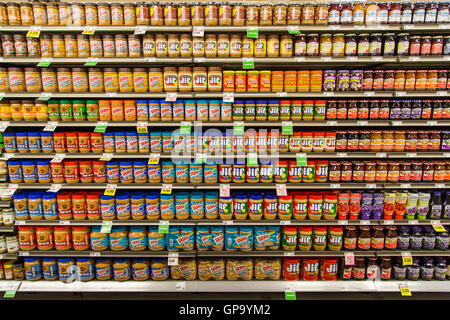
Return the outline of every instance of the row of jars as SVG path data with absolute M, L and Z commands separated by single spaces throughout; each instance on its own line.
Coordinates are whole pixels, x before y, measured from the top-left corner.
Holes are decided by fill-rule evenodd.
M 370 2 L 366 4 L 362 2 L 330 3 L 323 2 L 319 3 L 303 2 L 278 3 L 257 1 L 248 3 L 244 2 L 232 3 L 226 2 L 188 3 L 182 2 L 178 3 L 154 2 L 150 4 L 143 2 L 122 4 L 118 3 L 62 3 L 51 2 L 46 4 L 41 2 L 27 3 L 3 3 L 0 7 L 0 24 L 19 25 L 119 25 L 205 25 L 209 26 L 220 25 L 299 25 L 355 24 L 360 25 L 415 23 L 445 23 L 449 21 L 449 6 L 447 2 L 418 2 L 413 4 L 408 2 Z
M 208 34 L 204 37 L 193 37 L 189 34 L 131 35 L 118 34 L 114 35 L 98 35 L 90 36 L 65 34 L 43 35 L 39 38 L 29 37 L 19 34 L 13 35 L 5 34 L 1 36 L 3 56 L 8 57 L 116 57 L 219 57 L 281 57 L 304 56 L 365 56 L 446 55 L 450 53 L 450 36 L 435 35 L 427 36 L 401 34 L 397 36 L 393 34 L 346 34 L 321 34 L 300 34 L 295 36 L 287 35 L 259 35 L 256 39 L 241 35 L 215 34 Z

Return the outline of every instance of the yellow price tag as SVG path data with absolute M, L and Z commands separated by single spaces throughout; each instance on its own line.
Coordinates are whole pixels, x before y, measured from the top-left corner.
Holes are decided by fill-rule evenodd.
M 411 290 L 407 287 L 401 287 L 400 290 L 402 296 L 411 296 L 412 294 L 411 295 Z
M 438 224 L 434 224 L 433 227 L 436 232 L 444 232 L 446 231 L 443 225 Z
M 172 192 L 172 185 L 169 185 L 163 184 L 161 191 L 161 194 L 171 194 Z
M 149 165 L 155 165 L 159 163 L 159 158 L 150 158 L 148 162 Z
M 115 185 L 108 185 L 106 191 L 105 189 L 104 195 L 110 196 L 114 196 L 116 191 L 116 189 Z
M 137 132 L 140 133 L 148 133 L 148 128 L 145 126 L 140 126 L 138 127 L 137 128 Z
M 412 257 L 408 256 L 404 256 L 402 257 L 403 261 L 403 265 L 412 265 L 413 263 Z
M 94 35 L 95 31 L 96 30 L 83 30 L 82 35 Z
M 29 32 L 28 30 L 26 37 L 30 37 L 39 38 L 40 34 L 40 30 L 30 30 Z

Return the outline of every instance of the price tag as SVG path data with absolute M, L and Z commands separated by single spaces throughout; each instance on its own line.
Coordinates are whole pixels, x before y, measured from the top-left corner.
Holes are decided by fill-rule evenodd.
M 103 233 L 107 233 L 107 234 L 111 233 L 112 225 L 112 221 L 103 221 L 100 232 Z
M 445 158 L 446 158 L 450 157 L 450 152 L 444 152 L 443 154 Z
M 287 95 L 287 92 L 276 92 L 276 95 L 279 97 L 287 97 L 288 93 Z
M 323 92 L 323 94 L 322 92 L 323 96 L 334 96 L 334 92 Z
M 362 225 L 370 225 L 371 224 L 370 220 L 361 220 L 360 223 Z
M 375 92 L 373 91 L 366 91 L 365 93 L 364 91 L 364 96 L 375 96 Z
M 385 158 L 387 157 L 387 153 L 381 152 L 377 152 L 376 155 L 377 158 Z
M 14 194 L 18 187 L 18 184 L 9 184 L 7 188 L 3 190 L 2 189 L 1 196 L 6 197 L 10 197 Z
M 191 127 L 192 123 L 191 122 L 183 121 L 181 122 L 180 133 L 183 134 L 190 134 L 191 132 Z
M 348 225 L 348 221 L 346 220 L 338 220 L 338 225 Z
M 284 254 L 284 256 L 294 256 L 294 252 L 292 251 L 285 251 Z
M 19 256 L 29 256 L 29 252 L 25 251 L 26 252 L 19 252 Z
M 56 121 L 50 121 L 46 123 L 48 124 L 43 128 L 43 131 L 48 131 L 52 132 L 57 128 L 59 123 Z
M 50 100 L 51 96 L 52 98 L 52 93 L 41 93 L 41 95 L 36 99 L 39 101 L 46 101 Z
M 228 184 L 220 184 L 219 191 L 220 189 L 220 197 L 230 197 L 230 185 Z
M 416 158 L 417 157 L 417 153 L 415 153 L 407 152 L 406 155 L 407 157 L 412 158 Z
M 90 252 L 90 256 L 93 257 L 99 257 L 100 256 L 100 252 Z
M 296 293 L 294 289 L 293 288 L 289 288 L 285 290 L 285 300 L 296 300 Z
M 346 56 L 346 61 L 352 62 L 354 61 L 358 61 L 358 57 L 354 56 L 348 56 L 347 58 Z
M 193 31 L 192 35 L 195 37 L 204 37 L 204 27 L 202 26 L 193 26 Z
M 368 125 L 368 121 L 357 121 L 357 125 L 360 126 L 367 126 Z
M 172 184 L 164 184 L 162 185 L 161 194 L 171 194 L 172 192 Z
M 363 25 L 354 25 L 354 29 L 358 30 L 362 30 L 365 29 L 365 26 Z
M 12 158 L 14 158 L 14 153 L 4 153 L 2 158 L 0 159 L 4 160 L 8 160 Z
M 340 25 L 329 25 L 329 29 L 332 30 L 340 30 Z
M 377 186 L 376 183 L 370 183 L 366 184 L 366 189 L 376 189 Z
M 9 285 L 7 290 L 5 291 L 4 298 L 8 298 L 10 299 L 14 298 L 21 285 L 22 282 L 20 281 L 13 281 L 11 285 Z
M 194 63 L 204 63 L 206 60 L 206 58 L 202 57 L 196 57 L 198 58 L 194 58 Z
M 39 38 L 40 36 L 40 27 L 38 26 L 34 26 L 32 27 L 31 27 L 29 31 L 27 33 L 26 37 Z
M 386 225 L 393 225 L 394 223 L 394 221 L 392 220 L 383 220 L 383 224 Z
M 257 153 L 248 153 L 247 158 L 247 166 L 257 166 L 258 164 L 258 158 Z
M 61 220 L 60 222 L 59 220 L 59 225 L 70 225 L 70 221 L 66 220 Z
M 290 225 L 291 223 L 291 221 L 289 220 L 281 220 L 280 223 L 280 225 Z
M 106 93 L 107 98 L 108 97 L 112 97 L 110 98 L 115 97 L 117 96 L 117 93 L 115 92 L 110 92 Z
M 178 260 L 179 256 L 178 253 L 169 253 L 168 256 L 168 266 L 177 266 L 179 264 Z
M 175 291 L 185 291 L 186 289 L 186 282 L 176 282 L 175 285 Z
M 223 224 L 226 225 L 233 225 L 234 224 L 233 220 L 223 220 Z
M 140 133 L 148 133 L 148 130 L 147 125 L 148 127 L 148 122 L 137 122 L 137 132 Z
M 89 59 L 88 57 L 84 65 L 85 66 L 92 66 L 92 67 L 97 65 L 98 61 L 98 58 L 94 57 L 90 57 Z
M 291 34 L 298 34 L 300 33 L 299 26 L 288 26 L 288 33 Z
M 396 93 L 395 91 L 395 96 L 406 96 L 406 92 L 404 91 L 397 91 Z
M 417 225 L 420 223 L 416 220 L 408 220 L 408 224 L 413 225 Z
M 399 286 L 400 292 L 402 296 L 412 296 L 410 288 L 405 284 L 399 284 Z
M 147 28 L 144 26 L 136 26 L 136 28 L 134 32 L 134 35 L 141 35 L 146 33 Z
M 293 125 L 292 121 L 283 121 L 282 124 L 282 134 L 285 135 L 292 135 L 293 133 Z
M 449 61 L 450 60 L 450 56 L 444 56 L 444 61 Z
M 341 185 L 339 184 L 333 183 L 335 184 L 330 184 L 330 189 L 340 189 Z
M 5 93 L 4 92 L 0 92 L 0 101 L 5 97 Z
M 232 92 L 224 92 L 223 95 L 223 101 L 225 102 L 234 103 L 234 93 Z
M 145 57 L 144 60 L 144 62 L 151 63 L 157 62 L 156 61 L 156 57 Z
M 411 188 L 411 184 L 409 183 L 402 183 L 401 185 L 400 183 L 400 188 L 403 189 L 407 189 Z
M 251 26 L 247 27 L 247 37 L 250 38 L 258 38 L 259 35 L 258 28 L 257 26 Z
M 382 57 L 378 56 L 375 56 L 371 57 L 371 60 L 374 61 L 381 61 L 384 59 Z
M 410 29 L 414 29 L 414 25 L 410 24 L 405 24 L 404 26 L 403 24 L 403 29 L 406 30 Z
M 166 92 L 165 101 L 168 102 L 173 102 L 177 101 L 177 92 Z
M 408 60 L 411 61 L 419 61 L 420 59 L 420 57 L 418 56 L 409 56 Z
M 206 161 L 207 155 L 203 153 L 197 153 L 195 156 L 195 163 L 206 163 Z
M 430 126 L 437 126 L 438 122 L 434 120 L 430 120 L 432 121 L 427 121 L 427 125 Z
M 344 255 L 345 259 L 345 263 L 346 265 L 350 265 L 351 266 L 355 264 L 355 260 L 354 253 L 352 252 L 345 252 Z
M 401 253 L 402 255 L 403 265 L 412 265 L 413 263 L 412 256 L 410 252 L 403 252 Z
M 104 193 L 104 195 L 110 196 L 114 196 L 116 191 L 117 185 L 115 184 L 108 184 Z
M 169 229 L 169 221 L 162 221 L 162 219 L 159 223 L 158 228 L 158 233 L 160 233 L 167 234 Z
M 27 223 L 24 221 L 16 220 L 14 221 L 15 225 L 24 225 Z
M 113 158 L 113 154 L 111 153 L 103 153 L 102 157 L 98 160 L 103 161 L 109 161 Z
M 430 223 L 433 227 L 436 232 L 444 232 L 446 231 L 444 227 L 441 223 L 440 220 L 431 220 Z
M 95 28 L 93 27 L 86 27 L 82 32 L 83 35 L 94 35 L 95 31 Z
M 103 121 L 98 121 L 94 130 L 94 132 L 104 133 L 106 130 L 108 123 L 109 122 Z
M 336 126 L 338 124 L 337 121 L 328 121 L 326 122 L 327 126 Z
M 1 121 L 0 124 L 0 132 L 4 132 L 8 127 L 10 124 L 10 122 L 8 121 Z
M 435 188 L 442 189 L 446 187 L 445 183 L 435 183 Z
M 55 154 L 55 157 L 50 161 L 53 163 L 61 163 L 66 156 L 66 154 L 64 153 L 57 153 L 59 154 Z
M 244 122 L 236 121 L 235 121 L 233 125 L 233 134 L 236 135 L 244 135 Z
M 252 58 L 243 58 L 242 61 L 243 65 L 243 69 L 254 69 L 254 59 Z
M 287 189 L 286 184 L 276 184 L 276 190 L 277 196 L 287 196 Z
M 155 165 L 159 163 L 160 159 L 160 154 L 158 153 L 156 154 L 150 154 L 150 159 L 149 157 L 148 164 L 151 165 Z
M 307 59 L 304 57 L 294 57 L 294 61 L 297 62 L 303 62 Z
M 449 29 L 450 28 L 450 24 L 439 24 L 438 27 L 440 29 Z
M 437 90 L 436 95 L 441 96 L 447 96 L 448 94 L 448 92 L 446 91 L 438 91 Z
M 41 59 L 37 66 L 40 67 L 47 67 L 51 64 L 52 60 L 52 58 L 41 58 Z
M 339 151 L 336 155 L 337 158 L 347 158 L 347 153 L 340 153 Z
M 332 58 L 330 57 L 321 57 L 321 61 L 324 62 L 331 62 L 332 60 Z
M 307 158 L 306 153 L 297 153 L 296 156 L 297 166 L 307 166 Z
M 59 191 L 62 187 L 62 185 L 60 184 L 52 184 L 49 190 L 48 191 L 48 192 L 52 192 L 55 193 Z

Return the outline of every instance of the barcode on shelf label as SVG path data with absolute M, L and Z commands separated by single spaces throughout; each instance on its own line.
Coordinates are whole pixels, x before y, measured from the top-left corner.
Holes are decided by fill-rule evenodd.
M 393 126 L 402 126 L 403 125 L 402 121 L 392 121 L 391 124 Z
M 370 225 L 371 223 L 371 221 L 369 220 L 361 220 L 360 223 L 362 225 Z
M 225 102 L 234 103 L 234 93 L 232 92 L 224 92 L 223 95 L 223 101 Z
M 348 221 L 346 220 L 338 220 L 338 225 L 348 225 Z
M 334 92 L 323 92 L 323 96 L 334 96 Z
M 346 56 L 346 61 L 358 61 L 358 57 L 354 56 L 348 56 L 347 58 Z
M 374 56 L 370 58 L 372 59 L 370 60 L 375 61 L 381 61 L 384 59 L 380 56 Z
M 321 57 L 321 61 L 324 62 L 328 62 L 332 61 L 332 58 L 330 57 Z
M 280 223 L 280 225 L 290 225 L 291 223 L 291 221 L 289 220 L 281 220 Z
M 330 184 L 330 189 L 340 189 L 341 185 L 339 184 L 334 183 Z
M 370 183 L 366 184 L 366 189 L 376 189 L 377 185 L 376 183 Z
M 26 221 L 16 220 L 15 221 L 15 225 L 25 225 L 26 223 Z
M 337 125 L 337 121 L 327 121 L 327 126 L 336 126 Z
M 419 222 L 416 220 L 408 220 L 408 224 L 413 225 L 418 225 Z
M 284 252 L 284 256 L 294 256 L 295 252 L 291 252 L 287 251 L 289 252 Z
M 115 92 L 110 92 L 106 93 L 106 96 L 109 97 L 116 97 L 117 95 L 117 93 Z
M 19 256 L 29 256 L 29 252 L 24 251 L 20 251 L 22 252 L 19 252 Z
M 198 57 L 194 58 L 194 63 L 203 63 L 207 60 L 203 57 Z
M 406 153 L 406 156 L 412 158 L 416 158 L 417 157 L 417 153 L 413 153 L 410 152 Z
M 48 124 L 43 128 L 43 131 L 48 131 L 52 132 L 57 128 L 59 123 L 56 121 L 50 121 L 46 123 Z
M 357 121 L 357 125 L 360 126 L 367 126 L 368 125 L 368 121 Z
M 229 197 L 230 195 L 230 185 L 228 184 L 220 184 L 220 197 Z
M 233 225 L 234 224 L 233 220 L 223 220 L 223 224 L 226 225 Z
M 346 158 L 348 157 L 347 153 L 338 152 L 336 155 L 337 158 Z
M 412 256 L 410 252 L 402 252 L 401 255 L 402 255 L 403 265 L 412 265 L 413 263 Z
M 386 225 L 393 225 L 394 223 L 394 221 L 392 220 L 383 220 L 383 224 Z
M 186 289 L 186 282 L 176 282 L 175 287 L 175 291 L 185 291 Z
M 406 30 L 410 29 L 414 29 L 414 25 L 410 24 L 405 24 L 404 26 L 403 24 L 403 29 Z
M 363 93 L 365 94 L 363 95 L 368 96 L 375 96 L 375 92 L 373 91 L 367 91 Z
M 381 152 L 377 152 L 376 155 L 377 158 L 385 158 L 387 157 L 387 153 Z
M 277 184 L 276 186 L 276 190 L 277 196 L 287 196 L 287 189 L 286 184 Z
M 70 225 L 70 221 L 66 220 L 60 220 L 59 223 L 59 225 Z
M 287 97 L 287 92 L 276 92 L 276 95 L 279 97 Z
M 172 184 L 164 184 L 162 185 L 161 194 L 171 194 L 172 192 Z
M 352 252 L 345 252 L 344 254 L 345 260 L 345 264 L 351 266 L 355 264 L 355 260 L 354 253 Z
M 406 92 L 404 91 L 399 91 L 394 93 L 396 94 L 394 95 L 399 96 L 405 96 L 406 94 Z
M 62 185 L 60 184 L 52 184 L 49 190 L 48 191 L 48 192 L 52 192 L 55 193 L 59 191 L 62 187 Z
M 168 256 L 168 266 L 177 266 L 179 264 L 178 261 L 179 257 L 178 253 L 169 253 Z
M 408 60 L 413 61 L 419 61 L 420 59 L 420 57 L 418 56 L 409 56 Z
M 202 26 L 193 26 L 193 30 L 192 35 L 196 37 L 204 37 L 204 27 Z
M 177 101 L 177 92 L 167 92 L 165 97 L 165 101 L 168 102 L 173 102 Z
M 92 257 L 96 257 L 100 256 L 100 252 L 90 252 L 90 256 Z
M 144 62 L 152 63 L 156 62 L 156 57 L 145 57 L 144 60 Z
M 446 184 L 444 183 L 435 183 L 435 188 L 437 188 L 441 189 L 446 187 Z
M 340 25 L 331 25 L 329 26 L 330 30 L 340 30 L 341 26 L 340 28 Z
M 439 123 L 438 122 L 434 120 L 429 120 L 431 121 L 427 121 L 427 125 L 430 126 L 435 126 Z

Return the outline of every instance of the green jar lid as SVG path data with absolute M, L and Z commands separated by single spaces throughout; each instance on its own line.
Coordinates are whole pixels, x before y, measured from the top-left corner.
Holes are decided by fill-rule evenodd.
M 50 100 L 49 99 L 48 104 L 58 104 L 61 102 L 58 100 Z
M 88 100 L 87 99 L 86 104 L 98 104 L 98 100 Z
M 60 104 L 72 104 L 72 100 L 60 100 Z
M 83 100 L 73 100 L 72 103 L 75 104 L 85 104 L 85 101 Z

